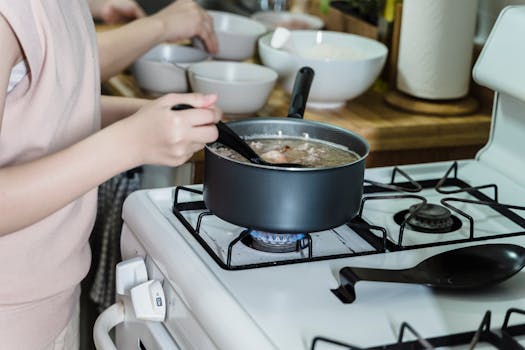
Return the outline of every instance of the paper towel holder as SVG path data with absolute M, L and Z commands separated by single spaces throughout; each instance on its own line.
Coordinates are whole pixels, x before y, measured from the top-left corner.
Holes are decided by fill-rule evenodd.
M 403 3 L 396 3 L 393 29 L 392 34 L 392 47 L 390 51 L 390 56 L 388 64 L 388 82 L 391 90 L 385 93 L 384 98 L 385 102 L 391 106 L 408 112 L 422 114 L 448 116 L 465 115 L 474 113 L 479 107 L 479 102 L 473 97 L 468 95 L 462 98 L 446 100 L 431 100 L 412 96 L 400 91 L 396 88 L 397 72 L 397 64 L 399 52 L 400 33 Z

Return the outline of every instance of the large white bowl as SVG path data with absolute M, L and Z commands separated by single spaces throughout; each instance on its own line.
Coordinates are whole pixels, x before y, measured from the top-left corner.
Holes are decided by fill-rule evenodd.
M 258 38 L 267 31 L 264 25 L 250 18 L 226 12 L 216 11 L 208 11 L 208 14 L 213 18 L 214 28 L 218 43 L 218 52 L 213 56 L 217 59 L 239 61 L 250 58 L 254 56 Z M 201 47 L 203 46 L 201 40 L 196 40 L 195 45 Z
M 187 92 L 189 89 L 186 76 L 186 68 L 189 64 L 207 60 L 210 58 L 209 54 L 202 50 L 196 48 L 171 44 L 161 44 L 152 49 L 135 61 L 132 67 L 132 72 L 136 81 L 138 86 L 149 94 L 156 95 L 174 92 Z
M 318 17 L 304 13 L 300 13 L 285 11 L 261 11 L 253 14 L 251 18 L 258 21 L 266 26 L 268 30 L 272 30 L 279 26 L 291 29 L 312 29 L 317 30 L 324 27 L 324 23 L 322 19 Z
M 193 91 L 208 94 L 213 93 L 218 94 L 218 99 L 217 103 L 218 107 L 222 109 L 226 116 L 232 118 L 253 114 L 264 106 L 270 95 L 273 89 L 278 77 L 277 73 L 271 69 L 263 66 L 249 63 L 221 61 L 209 61 L 194 64 L 189 66 L 188 71 L 188 76 L 191 87 Z
M 263 64 L 277 71 L 286 91 L 291 93 L 297 71 L 303 66 L 310 66 L 315 73 L 309 96 L 307 105 L 316 108 L 339 108 L 347 101 L 358 96 L 367 90 L 379 75 L 384 65 L 388 51 L 387 47 L 380 42 L 357 35 L 337 32 L 306 30 L 294 31 L 290 32 L 294 48 L 292 52 L 271 47 L 270 42 L 273 33 L 269 33 L 259 39 L 258 44 L 260 58 Z

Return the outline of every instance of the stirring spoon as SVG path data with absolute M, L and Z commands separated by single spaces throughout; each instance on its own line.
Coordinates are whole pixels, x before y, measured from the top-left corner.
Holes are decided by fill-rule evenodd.
M 428 258 L 411 268 L 398 270 L 351 267 L 345 267 L 340 270 L 341 286 L 331 291 L 343 302 L 352 303 L 356 298 L 354 286 L 358 281 L 373 281 L 407 283 L 423 284 L 433 288 L 464 290 L 479 288 L 496 284 L 509 278 L 520 271 L 525 265 L 525 250 L 522 246 L 511 244 L 482 244 L 446 251 Z
M 219 132 L 219 136 L 217 141 L 232 149 L 251 162 L 255 164 L 269 166 L 291 168 L 304 168 L 304 165 L 297 163 L 274 163 L 268 162 L 261 158 L 240 136 L 222 121 L 218 121 L 216 124 Z M 186 104 L 179 104 L 172 107 L 172 110 L 182 110 L 194 108 L 193 106 Z

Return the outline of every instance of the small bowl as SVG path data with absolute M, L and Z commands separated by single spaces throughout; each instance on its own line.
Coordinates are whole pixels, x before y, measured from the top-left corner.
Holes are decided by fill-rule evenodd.
M 269 31 L 273 30 L 277 27 L 284 27 L 291 30 L 307 29 L 316 30 L 322 29 L 324 27 L 324 23 L 322 19 L 316 16 L 303 13 L 290 12 L 286 11 L 261 11 L 253 14 L 251 18 L 258 21 L 267 27 Z
M 251 115 L 263 107 L 266 103 L 274 87 L 278 76 L 276 72 L 269 68 L 257 64 L 227 61 L 210 61 L 190 65 L 188 69 L 188 76 L 191 87 L 193 91 L 207 94 L 214 93 L 218 95 L 218 99 L 217 104 L 228 117 L 232 118 Z
M 208 11 L 208 13 L 213 19 L 215 32 L 218 44 L 218 52 L 212 56 L 216 59 L 238 61 L 244 60 L 254 56 L 258 37 L 267 32 L 266 27 L 257 21 L 247 17 L 225 12 L 217 11 Z M 204 46 L 201 40 L 195 38 L 194 45 L 202 49 Z
M 314 108 L 329 109 L 342 107 L 347 101 L 360 95 L 366 91 L 378 77 L 385 63 L 388 50 L 385 45 L 377 41 L 358 35 L 338 32 L 305 30 L 292 30 L 290 38 L 293 42 L 294 52 L 273 48 L 270 44 L 273 32 L 266 34 L 258 40 L 259 56 L 263 64 L 277 71 L 286 91 L 291 93 L 297 71 L 304 66 L 309 66 L 314 70 L 315 74 L 310 91 L 307 105 Z
M 186 67 L 192 63 L 208 60 L 210 57 L 208 53 L 197 48 L 172 44 L 161 44 L 152 49 L 135 61 L 132 67 L 132 72 L 139 87 L 151 95 L 158 95 L 173 92 L 187 92 L 189 88 L 186 76 Z

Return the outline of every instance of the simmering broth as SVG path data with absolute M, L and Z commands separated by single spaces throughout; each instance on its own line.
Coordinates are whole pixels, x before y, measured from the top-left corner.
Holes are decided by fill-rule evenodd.
M 347 149 L 340 145 L 316 140 L 301 138 L 293 138 L 289 137 L 285 138 L 280 137 L 278 138 L 256 138 L 247 140 L 247 142 L 254 151 L 263 159 L 272 163 L 299 163 L 307 167 L 330 167 L 339 166 L 353 162 L 361 157 L 357 154 Z M 249 161 L 233 150 L 219 143 L 215 143 L 211 147 L 212 150 L 221 156 L 243 162 L 249 163 Z

